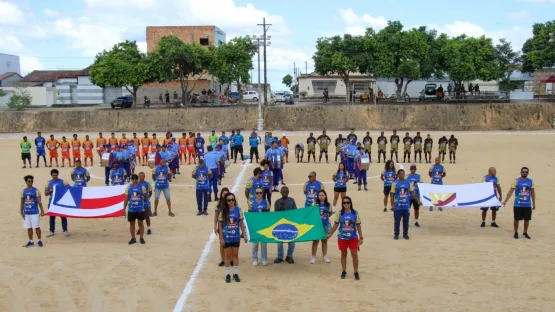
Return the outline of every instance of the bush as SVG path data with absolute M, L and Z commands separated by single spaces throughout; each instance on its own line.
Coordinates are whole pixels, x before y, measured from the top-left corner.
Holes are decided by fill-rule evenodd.
M 8 108 L 16 110 L 23 109 L 31 105 L 32 99 L 32 97 L 29 91 L 23 88 L 16 88 L 15 92 L 14 93 L 10 98 L 7 104 Z
M 2 97 L 6 95 L 7 95 L 7 93 L 1 89 L 0 90 L 0 97 Z

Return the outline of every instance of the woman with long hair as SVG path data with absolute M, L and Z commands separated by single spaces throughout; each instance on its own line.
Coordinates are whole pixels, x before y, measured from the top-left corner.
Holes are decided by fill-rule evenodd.
M 220 193 L 219 200 L 215 207 L 214 220 L 214 232 L 217 236 L 219 233 L 219 224 L 218 220 L 220 213 L 221 209 L 225 204 L 225 199 L 224 197 L 230 192 L 228 188 L 226 187 L 225 187 L 221 189 Z M 221 262 L 217 265 L 221 267 L 225 265 L 225 258 L 224 249 L 222 245 L 220 245 L 220 250 Z
M 349 179 L 349 177 L 345 167 L 344 163 L 339 163 L 338 167 L 337 172 L 334 173 L 332 179 L 334 182 L 334 194 L 333 207 L 335 210 L 337 202 L 340 195 L 342 199 L 345 198 L 347 189 L 347 183 Z
M 264 190 L 261 188 L 257 188 L 255 191 L 255 198 L 249 204 L 249 212 L 269 212 L 270 208 L 267 200 L 263 199 Z M 259 245 L 261 248 L 261 255 L 262 265 L 265 266 L 267 265 L 267 243 L 251 243 L 252 247 L 253 266 L 258 266 L 258 253 Z
M 341 253 L 341 261 L 342 271 L 341 278 L 346 279 L 346 274 L 347 250 L 350 250 L 353 262 L 354 274 L 355 279 L 359 281 L 360 277 L 358 271 L 358 248 L 363 242 L 363 236 L 362 234 L 360 217 L 358 213 L 354 208 L 350 197 L 346 196 L 342 201 L 342 210 L 336 215 L 333 227 L 327 236 L 328 240 L 339 227 L 338 236 L 338 246 Z
M 236 282 L 241 282 L 238 273 L 239 258 L 238 254 L 240 245 L 241 235 L 243 235 L 245 244 L 248 242 L 245 229 L 243 222 L 244 217 L 241 208 L 237 206 L 236 198 L 234 194 L 231 192 L 225 195 L 225 202 L 221 209 L 219 217 L 219 230 L 220 244 L 224 249 L 225 259 L 226 275 L 225 279 L 226 283 L 231 283 L 230 268 L 232 262 L 233 264 L 233 280 Z
M 327 197 L 327 193 L 323 190 L 318 191 L 318 203 L 317 201 L 319 212 L 321 217 L 322 223 L 326 232 L 326 236 L 330 232 L 331 228 L 330 221 L 329 219 L 332 213 L 332 208 Z M 325 263 L 329 263 L 332 261 L 327 257 L 328 241 L 327 236 L 321 240 L 322 246 L 322 250 L 323 260 Z M 316 256 L 318 247 L 320 240 L 314 240 L 312 243 L 312 256 L 310 262 L 313 265 L 316 261 Z
M 395 164 L 392 160 L 387 160 L 385 164 L 385 166 L 381 173 L 380 178 L 384 183 L 384 187 L 383 191 L 384 197 L 383 201 L 384 205 L 384 210 L 382 211 L 386 212 L 387 210 L 387 203 L 391 192 L 391 188 L 393 183 L 396 179 L 396 175 Z
M 271 207 L 271 200 L 273 184 L 273 176 L 272 171 L 270 168 L 270 163 L 267 159 L 263 159 L 260 164 L 263 168 L 262 173 L 262 183 L 263 193 L 264 191 L 263 197 L 268 203 L 269 207 Z

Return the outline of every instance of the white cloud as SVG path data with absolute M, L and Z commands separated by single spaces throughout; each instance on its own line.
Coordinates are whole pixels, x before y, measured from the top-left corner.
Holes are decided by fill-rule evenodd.
M 44 14 L 49 17 L 54 18 L 58 17 L 60 16 L 60 12 L 59 12 L 55 10 L 49 9 L 48 8 L 44 10 Z
M 43 64 L 40 62 L 38 58 L 32 56 L 22 55 L 20 57 L 20 64 L 22 77 L 34 70 L 41 70 L 45 69 Z
M 24 17 L 22 13 L 16 5 L 12 3 L 0 1 L 0 25 L 21 25 L 24 21 Z
M 8 34 L 0 35 L 0 47 L 2 47 L 2 51 L 9 54 L 20 55 L 20 60 L 21 74 L 25 75 L 34 70 L 39 70 L 44 68 L 43 64 L 41 64 L 38 58 L 32 56 L 28 56 L 30 53 L 30 51 L 24 47 L 24 46 L 17 37 Z
M 139 51 L 143 52 L 144 53 L 148 52 L 147 51 L 147 45 L 146 41 L 138 41 L 137 44 Z
M 81 51 L 83 55 L 91 57 L 102 51 L 104 49 L 109 49 L 109 48 L 123 39 L 121 35 L 124 30 L 114 25 L 111 26 L 107 25 L 83 23 L 76 23 L 75 25 L 70 17 L 65 19 L 59 19 L 55 21 L 55 26 L 54 31 L 59 35 L 67 37 L 72 40 L 71 48 Z
M 2 47 L 2 51 L 3 51 L 9 54 L 14 54 L 18 53 L 22 51 L 24 47 L 17 37 L 7 34 L 1 34 L 0 37 L 0 47 Z
M 135 7 L 143 9 L 151 7 L 155 5 L 156 0 L 112 0 L 108 1 L 102 0 L 86 0 L 87 5 L 92 8 L 110 8 Z
M 354 12 L 352 8 L 346 9 L 339 9 L 339 13 L 341 21 L 345 24 L 345 32 L 354 35 L 363 35 L 368 27 L 371 27 L 377 30 L 381 29 L 387 26 L 387 20 L 382 16 L 378 16 L 376 17 L 369 14 L 358 15 Z
M 525 10 L 521 10 L 523 11 L 513 12 L 511 12 L 507 13 L 507 17 L 514 20 L 521 20 L 530 19 L 532 16 L 533 15 L 529 12 Z

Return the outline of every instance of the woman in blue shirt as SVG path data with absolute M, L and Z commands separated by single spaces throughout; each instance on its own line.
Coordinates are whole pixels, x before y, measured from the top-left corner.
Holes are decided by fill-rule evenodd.
M 339 227 L 338 240 L 338 246 L 341 253 L 341 259 L 342 271 L 341 278 L 345 280 L 346 276 L 347 249 L 349 249 L 353 260 L 354 276 L 356 280 L 360 279 L 358 271 L 358 248 L 363 242 L 360 217 L 357 211 L 353 209 L 351 197 L 346 196 L 342 201 L 342 208 L 340 213 L 336 214 L 333 227 L 327 236 L 328 240 Z
M 269 207 L 271 207 L 271 201 L 273 182 L 273 176 L 272 172 L 270 168 L 270 162 L 266 159 L 264 159 L 260 164 L 264 169 L 263 168 L 262 175 L 262 187 L 264 191 L 263 197 L 268 203 Z
M 383 191 L 384 197 L 383 203 L 384 201 L 384 210 L 382 211 L 386 212 L 387 210 L 387 206 L 388 198 L 391 192 L 391 188 L 393 183 L 396 179 L 395 163 L 391 160 L 387 160 L 389 161 L 386 161 L 385 166 L 381 173 L 380 179 L 384 182 L 384 187 Z
M 334 194 L 333 207 L 335 208 L 340 194 L 342 199 L 345 198 L 347 189 L 347 183 L 349 179 L 348 172 L 347 174 L 346 169 L 344 163 L 339 163 L 337 172 L 333 174 L 332 180 L 334 181 Z
M 330 232 L 331 228 L 329 217 L 334 213 L 327 197 L 327 193 L 323 190 L 318 191 L 318 200 L 317 204 L 318 206 L 319 212 L 326 234 Z M 322 244 L 322 248 L 323 260 L 326 263 L 330 263 L 331 261 L 327 256 L 328 242 L 327 237 L 321 240 Z M 314 264 L 316 261 L 316 257 L 319 241 L 320 240 L 314 240 L 312 243 L 312 257 L 309 263 Z
M 223 247 L 225 252 L 226 283 L 231 283 L 230 268 L 232 262 L 233 264 L 233 278 L 235 282 L 241 282 L 238 275 L 239 255 L 238 257 L 241 237 L 243 235 L 245 244 L 248 242 L 243 221 L 244 217 L 241 208 L 237 206 L 236 198 L 234 194 L 230 192 L 225 197 L 225 203 L 220 212 L 219 217 L 219 231 L 220 243 Z
M 225 196 L 230 192 L 228 188 L 227 187 L 223 187 L 220 192 L 219 200 L 215 207 L 214 220 L 214 232 L 217 236 L 219 233 L 219 221 L 218 223 L 219 216 L 221 209 L 225 204 Z M 221 267 L 225 265 L 225 257 L 223 245 L 220 245 L 220 250 L 221 262 L 217 265 Z
M 270 210 L 268 202 L 263 198 L 264 190 L 261 188 L 257 188 L 255 191 L 255 198 L 249 204 L 249 212 L 269 212 Z M 261 250 L 262 265 L 265 266 L 267 265 L 267 243 L 252 243 L 252 248 L 253 266 L 258 266 L 258 250 L 260 244 Z

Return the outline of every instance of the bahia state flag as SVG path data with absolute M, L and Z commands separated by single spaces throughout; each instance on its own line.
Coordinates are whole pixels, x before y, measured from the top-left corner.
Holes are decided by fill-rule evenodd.
M 47 215 L 74 218 L 96 218 L 119 217 L 124 216 L 125 185 L 120 185 L 116 186 L 84 187 L 55 186 Z
M 324 239 L 326 235 L 320 216 L 319 208 L 315 206 L 293 210 L 274 212 L 245 212 L 246 227 L 250 242 L 257 243 L 300 242 Z

